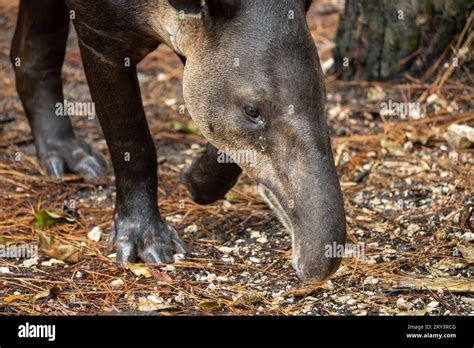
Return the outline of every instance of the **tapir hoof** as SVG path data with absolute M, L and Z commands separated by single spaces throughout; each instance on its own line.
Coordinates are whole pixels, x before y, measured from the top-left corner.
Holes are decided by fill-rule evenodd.
M 179 237 L 176 231 L 165 223 L 160 219 L 155 219 L 157 223 L 151 223 L 150 220 L 145 221 L 138 218 L 134 219 L 116 219 L 109 237 L 109 246 L 116 247 L 117 257 L 117 261 L 124 266 L 126 261 L 133 263 L 140 261 L 147 263 L 165 264 L 174 262 L 174 253 L 182 254 L 186 253 L 187 246 Z
M 73 138 L 74 139 L 60 140 L 52 142 L 47 145 L 47 149 L 44 154 L 39 154 L 40 161 L 47 175 L 58 178 L 62 176 L 67 172 L 79 174 L 86 176 L 100 176 L 105 174 L 107 170 L 107 163 L 102 155 L 96 152 L 84 141 Z

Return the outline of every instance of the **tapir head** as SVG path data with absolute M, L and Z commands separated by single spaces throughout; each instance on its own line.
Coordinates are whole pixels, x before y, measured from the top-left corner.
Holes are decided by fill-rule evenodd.
M 256 182 L 261 193 L 276 212 L 281 221 L 291 233 L 293 249 L 292 263 L 299 277 L 306 282 L 320 282 L 328 278 L 339 267 L 340 259 L 330 249 L 345 242 L 345 216 L 341 191 L 334 164 L 325 115 L 325 95 L 324 78 L 315 45 L 308 29 L 305 16 L 311 1 L 303 0 L 278 1 L 274 0 L 168 0 L 177 11 L 181 21 L 172 45 L 187 58 L 184 76 L 184 97 L 191 116 L 209 142 L 232 157 Z

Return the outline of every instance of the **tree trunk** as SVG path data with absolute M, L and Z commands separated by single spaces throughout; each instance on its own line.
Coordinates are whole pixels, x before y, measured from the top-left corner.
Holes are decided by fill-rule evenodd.
M 336 71 L 341 72 L 340 79 L 351 80 L 383 80 L 400 78 L 401 73 L 407 72 L 414 76 L 419 76 L 435 62 L 452 41 L 456 34 L 461 32 L 473 7 L 473 0 L 346 0 L 344 12 L 341 16 L 336 38 L 336 48 L 334 54 L 335 65 Z

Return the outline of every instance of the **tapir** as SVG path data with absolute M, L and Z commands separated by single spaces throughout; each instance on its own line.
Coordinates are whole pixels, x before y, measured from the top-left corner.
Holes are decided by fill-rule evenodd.
M 14 63 L 17 89 L 30 125 L 38 158 L 48 176 L 60 177 L 69 172 L 94 176 L 104 175 L 108 162 L 75 134 L 68 117 L 58 117 L 54 106 L 64 101 L 61 76 L 70 22 L 74 25 L 78 38 L 82 60 L 93 103 L 109 150 L 116 183 L 115 210 L 109 243 L 116 248 L 118 262 L 172 263 L 175 253 L 184 253 L 188 247 L 160 215 L 157 193 L 158 177 L 156 149 L 147 124 L 141 98 L 136 65 L 161 44 L 168 45 L 184 62 L 183 91 L 186 109 L 209 144 L 180 175 L 194 202 L 207 205 L 225 196 L 244 169 L 291 235 L 293 268 L 302 282 L 322 282 L 335 272 L 341 261 L 341 255 L 327 255 L 328 246 L 345 244 L 346 225 L 342 194 L 333 159 L 325 112 L 325 85 L 316 47 L 307 25 L 306 15 L 312 0 L 21 0 L 18 19 L 11 50 L 11 59 Z M 220 153 L 238 153 L 251 151 L 253 161 L 219 161 Z

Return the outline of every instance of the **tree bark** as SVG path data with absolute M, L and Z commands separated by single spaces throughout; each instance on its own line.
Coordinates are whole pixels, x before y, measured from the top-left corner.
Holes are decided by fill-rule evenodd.
M 461 32 L 473 7 L 473 0 L 346 0 L 344 12 L 341 16 L 336 38 L 336 48 L 334 53 L 335 67 L 336 71 L 340 72 L 340 78 L 347 80 L 383 80 L 400 78 L 402 72 L 408 72 L 413 76 L 418 77 L 436 61 L 458 33 Z

